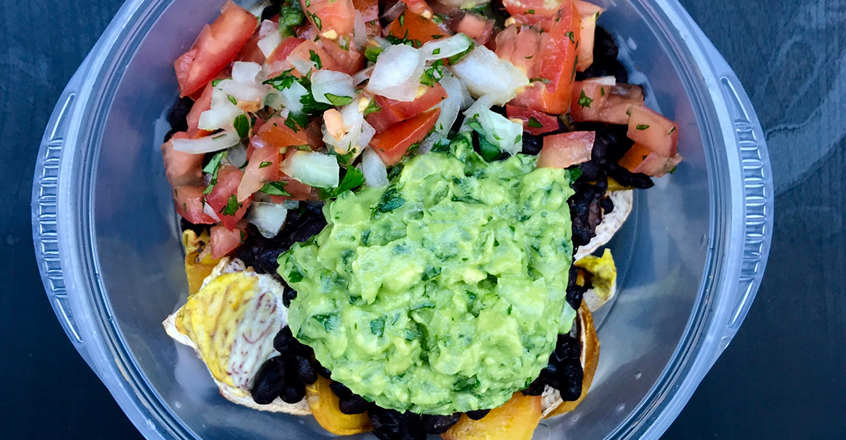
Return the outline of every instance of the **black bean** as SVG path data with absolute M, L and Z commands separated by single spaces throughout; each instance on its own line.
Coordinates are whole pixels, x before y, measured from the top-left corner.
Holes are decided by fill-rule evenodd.
M 537 396 L 542 395 L 545 388 L 546 384 L 541 378 L 537 378 L 524 390 L 521 392 L 525 395 L 530 396 Z
M 542 148 L 542 142 L 543 136 L 533 135 L 527 132 L 523 132 L 522 145 L 522 153 L 529 155 L 538 155 Z
M 169 112 L 167 118 L 172 130 L 179 131 L 185 131 L 188 129 L 187 122 L 187 116 L 190 112 L 193 106 L 194 102 L 190 97 L 183 97 L 177 99 L 177 100 Z
M 600 200 L 600 206 L 602 209 L 604 214 L 610 214 L 612 211 L 613 213 L 614 205 L 613 201 L 609 198 L 604 198 Z
M 568 303 L 573 309 L 578 310 L 581 305 L 585 291 L 584 287 L 576 285 L 571 288 L 567 288 L 566 295 L 566 299 Z
M 404 413 L 399 413 L 398 411 L 381 408 L 374 406 L 369 410 L 369 415 L 374 427 L 374 434 L 381 440 L 425 440 L 426 434 L 421 425 L 421 417 L 416 414 L 408 412 Z
M 332 381 L 330 384 L 330 388 L 339 399 L 345 399 L 350 398 L 353 394 L 351 390 L 340 382 Z
M 313 359 L 312 364 L 316 372 L 321 376 L 328 379 L 331 379 L 331 371 L 328 369 L 324 367 L 315 360 L 314 361 Z
M 279 397 L 285 402 L 290 404 L 294 404 L 300 402 L 304 398 L 306 393 L 304 384 L 296 381 L 288 382 L 286 381 L 285 385 Z
M 545 369 L 541 371 L 541 376 L 547 384 L 560 391 L 562 399 L 566 401 L 573 401 L 578 399 L 581 393 L 583 377 L 583 369 L 578 359 L 566 359 L 560 362 L 551 362 Z
M 297 297 L 297 292 L 289 286 L 283 280 L 282 283 L 284 288 L 283 295 L 283 304 L 286 308 L 290 308 L 291 301 Z
M 315 370 L 312 366 L 309 359 L 301 356 L 294 356 L 295 370 L 297 379 L 304 384 L 313 384 L 317 379 L 317 374 Z
M 180 226 L 182 231 L 191 230 L 195 232 L 199 236 L 203 231 L 207 229 L 209 225 L 200 225 L 194 224 L 188 221 L 181 217 L 180 218 Z
M 270 19 L 275 15 L 280 13 L 282 0 L 271 0 L 269 5 L 262 10 L 261 17 L 261 21 Z
M 370 408 L 371 404 L 361 396 L 352 394 L 350 397 L 343 399 L 339 399 L 339 408 L 342 413 L 351 415 L 354 414 L 360 414 L 366 412 Z
M 554 360 L 560 362 L 566 359 L 580 359 L 581 349 L 581 344 L 576 338 L 568 334 L 559 334 L 558 337 L 556 347 L 553 353 Z
M 274 339 L 274 348 L 279 352 L 285 354 L 295 353 L 296 349 L 295 344 L 298 344 L 298 341 L 294 338 L 290 329 L 288 326 L 284 326 L 277 334 Z
M 276 356 L 269 359 L 261 366 L 254 379 L 254 384 L 251 393 L 253 400 L 258 404 L 263 405 L 268 404 L 280 396 L 286 385 L 284 370 L 284 363 L 281 357 Z
M 599 166 L 592 161 L 581 163 L 579 167 L 582 172 L 582 176 L 587 180 L 591 181 L 595 181 L 599 177 L 601 170 Z
M 479 410 L 465 412 L 469 419 L 476 420 L 480 420 L 486 416 L 490 411 L 490 409 L 481 409 Z
M 421 424 L 424 430 L 428 434 L 443 434 L 459 421 L 460 417 L 460 413 L 455 413 L 451 415 L 421 415 Z

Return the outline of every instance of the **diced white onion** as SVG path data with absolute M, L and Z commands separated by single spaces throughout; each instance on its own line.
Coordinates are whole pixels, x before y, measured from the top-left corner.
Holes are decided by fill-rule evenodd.
M 420 85 L 420 78 L 423 73 L 425 62 L 417 49 L 406 45 L 391 45 L 380 54 L 367 86 L 367 89 L 370 93 L 405 102 L 413 101 L 416 97 L 417 90 Z
M 434 131 L 441 136 L 446 136 L 457 118 L 463 104 L 462 86 L 459 80 L 452 75 L 449 71 L 445 71 L 440 83 L 444 88 L 447 94 L 447 98 L 439 103 L 441 110 L 439 117 L 434 127 Z
M 418 148 L 416 153 L 421 155 L 424 154 L 428 154 L 437 142 L 444 139 L 437 131 L 433 132 L 423 140 Z
M 529 85 L 529 79 L 523 72 L 508 61 L 498 58 L 495 53 L 483 46 L 476 46 L 471 52 L 460 61 L 451 67 L 454 74 L 465 82 L 471 94 L 476 97 L 489 95 L 494 99 L 494 103 L 498 105 L 504 105 L 516 96 L 519 88 Z
M 216 89 L 223 93 L 228 101 L 231 95 L 240 105 L 242 102 L 247 103 L 262 102 L 264 97 L 269 90 L 258 82 L 249 83 L 237 82 L 233 80 L 223 80 L 218 85 Z
M 261 79 L 257 77 L 262 70 L 262 68 L 258 63 L 252 62 L 243 62 L 239 61 L 232 64 L 232 80 L 238 83 L 249 84 L 254 84 L 259 83 Z
M 313 73 L 311 77 L 312 89 L 312 95 L 316 101 L 335 105 L 326 97 L 326 93 L 341 97 L 347 97 L 354 98 L 356 95 L 352 77 L 346 73 L 329 70 L 318 70 Z
M 172 142 L 174 150 L 192 154 L 201 154 L 220 151 L 230 148 L 240 142 L 240 138 L 234 131 L 225 131 L 220 133 L 207 136 L 197 139 L 172 139 Z
M 341 109 L 341 115 L 343 122 L 343 129 L 345 134 L 339 139 L 336 138 L 329 133 L 324 124 L 323 131 L 324 134 L 323 139 L 325 144 L 337 152 L 343 154 L 353 151 L 359 151 L 366 146 L 375 134 L 375 130 L 364 119 L 363 113 L 359 107 L 357 100 Z
M 309 60 L 304 60 L 290 57 L 286 59 L 301 75 L 306 75 L 316 66 L 315 63 Z
M 523 127 L 522 123 L 513 122 L 500 114 L 492 111 L 485 103 L 477 107 L 475 104 L 464 113 L 468 119 L 475 116 L 482 128 L 486 140 L 492 144 L 496 145 L 500 150 L 512 155 L 516 154 L 522 150 L 522 137 Z
M 363 17 L 360 11 L 356 10 L 355 14 L 354 27 L 353 41 L 357 47 L 357 48 L 362 49 L 367 43 L 367 39 L 368 39 L 366 27 Z
M 427 61 L 445 58 L 453 56 L 465 51 L 474 44 L 473 40 L 464 34 L 460 33 L 450 37 L 437 40 L 430 41 L 422 45 L 420 51 Z
M 585 80 L 597 84 L 609 86 L 616 86 L 616 77 L 612 76 L 605 76 L 603 77 L 598 77 L 592 78 Z
M 369 79 L 375 66 L 375 65 L 366 68 L 356 73 L 352 76 L 353 84 L 356 86 L 360 84 Z
M 364 176 L 367 187 L 380 188 L 388 185 L 387 172 L 386 167 L 380 157 L 371 148 L 367 148 L 362 155 L 361 171 Z
M 301 182 L 314 187 L 329 188 L 337 187 L 339 183 L 339 176 L 340 168 L 336 159 L 330 155 L 317 152 L 310 152 L 297 150 L 292 153 L 282 162 L 281 167 L 282 172 L 291 177 Z
M 282 110 L 283 108 L 294 113 L 301 113 L 303 109 L 301 98 L 309 93 L 307 89 L 298 82 L 294 81 L 289 88 L 280 91 L 273 89 L 265 100 L 265 104 L 268 105 L 277 110 Z
M 218 222 L 222 220 L 220 218 L 218 215 L 215 211 L 208 203 L 204 203 L 203 210 L 203 212 L 213 219 Z
M 366 147 L 375 135 L 376 133 L 375 129 L 367 122 L 363 120 L 361 127 L 361 133 L 358 140 L 357 145 L 363 148 Z
M 231 164 L 239 168 L 244 167 L 247 163 L 247 146 L 245 146 L 243 142 L 239 142 L 238 144 L 228 150 L 226 157 L 226 160 Z
M 257 41 L 257 45 L 265 57 L 269 57 L 272 53 L 279 45 L 282 41 L 281 35 L 278 31 L 278 24 L 277 27 L 277 31 L 272 32 L 268 34 L 264 37 Z
M 260 234 L 266 238 L 274 238 L 280 231 L 284 225 L 287 215 L 287 210 L 284 205 L 272 203 L 257 202 L 251 204 L 248 216 L 248 221 L 257 227 Z

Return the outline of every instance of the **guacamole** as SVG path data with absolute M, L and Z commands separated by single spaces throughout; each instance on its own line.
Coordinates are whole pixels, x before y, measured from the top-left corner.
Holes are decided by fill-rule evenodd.
M 536 157 L 519 154 L 502 161 L 486 162 L 464 142 L 453 142 L 448 148 L 410 159 L 386 188 L 346 192 L 323 209 L 329 223 L 319 235 L 281 255 L 279 273 L 298 294 L 289 308 L 289 325 L 296 338 L 313 348 L 316 358 L 332 372 L 332 378 L 381 407 L 427 414 L 446 414 L 500 406 L 516 391 L 526 388 L 546 365 L 559 333 L 569 331 L 576 313 L 565 301 L 568 271 L 572 261 L 571 226 L 567 200 L 572 194 L 568 170 L 535 167 Z

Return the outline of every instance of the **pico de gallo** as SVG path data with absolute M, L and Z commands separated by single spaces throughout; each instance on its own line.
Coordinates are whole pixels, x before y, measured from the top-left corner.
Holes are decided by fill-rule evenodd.
M 652 187 L 652 179 L 673 172 L 683 159 L 678 152 L 679 125 L 646 106 L 643 87 L 628 83 L 627 71 L 619 62 L 613 37 L 596 23 L 604 9 L 583 0 L 281 0 L 250 10 L 228 1 L 215 21 L 204 28 L 190 48 L 173 63 L 180 95 L 169 117 L 172 128 L 161 147 L 166 176 L 173 189 L 174 205 L 186 228 L 208 231 L 208 251 L 212 259 L 235 255 L 260 271 L 275 274 L 280 252 L 317 234 L 326 224 L 319 212 L 322 205 L 351 190 L 388 187 L 411 158 L 462 143 L 490 163 L 518 155 L 536 156 L 535 167 L 569 169 L 574 194 L 570 199 L 574 247 L 588 244 L 603 216 L 614 208 L 605 193 L 611 189 Z M 384 439 L 420 438 L 401 425 L 420 422 L 370 407 L 372 412 L 393 421 L 376 435 Z M 543 381 L 523 394 L 538 396 L 544 385 Z M 459 421 L 457 417 L 441 422 L 444 431 Z

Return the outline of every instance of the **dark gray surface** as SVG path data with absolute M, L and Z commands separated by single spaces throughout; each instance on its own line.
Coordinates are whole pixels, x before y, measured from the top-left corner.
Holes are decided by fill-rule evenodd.
M 846 144 L 846 0 L 781 0 L 766 2 L 726 0 L 684 1 L 685 6 L 733 67 L 752 98 L 768 138 L 776 185 L 776 224 L 770 261 L 762 288 L 742 328 L 666 435 L 666 439 L 835 439 L 846 438 L 846 266 L 844 227 Z M 0 304 L 0 419 L 4 439 L 142 439 L 65 337 L 44 295 L 32 250 L 29 209 L 33 167 L 40 137 L 61 90 L 118 8 L 121 1 L 66 2 L 2 0 L 4 27 L 0 28 L 0 100 L 4 105 L 4 116 L 0 121 L 0 180 L 4 202 L 0 206 L 0 266 L 3 270 Z

